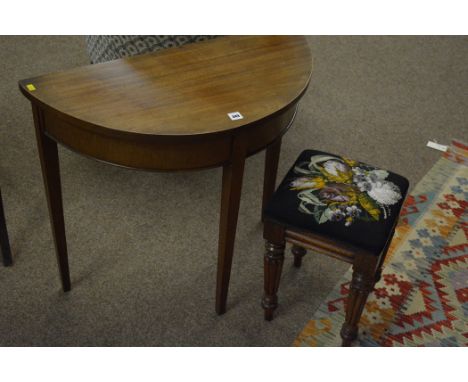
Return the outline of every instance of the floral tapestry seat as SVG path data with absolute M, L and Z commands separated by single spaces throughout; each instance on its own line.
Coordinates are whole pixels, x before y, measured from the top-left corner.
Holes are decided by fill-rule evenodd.
M 380 254 L 389 238 L 397 219 L 409 186 L 408 180 L 400 175 L 349 159 L 319 151 L 307 150 L 302 152 L 297 160 L 280 185 L 264 211 L 264 218 L 298 231 L 311 232 L 364 249 L 376 255 Z

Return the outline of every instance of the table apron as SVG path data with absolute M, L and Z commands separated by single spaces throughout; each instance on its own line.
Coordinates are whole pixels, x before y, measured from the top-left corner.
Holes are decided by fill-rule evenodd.
M 61 118 L 51 111 L 42 109 L 43 117 L 43 129 L 46 134 L 56 141 L 69 149 L 85 156 L 115 165 L 131 168 L 147 170 L 166 171 L 191 170 L 221 166 L 230 161 L 234 139 L 240 134 L 246 143 L 246 156 L 252 155 L 263 149 L 288 130 L 295 115 L 297 105 L 293 104 L 287 108 L 259 123 L 224 133 L 186 136 L 151 136 L 147 137 L 137 136 L 120 137 L 112 133 L 103 133 L 97 132 L 92 128 L 84 127 Z

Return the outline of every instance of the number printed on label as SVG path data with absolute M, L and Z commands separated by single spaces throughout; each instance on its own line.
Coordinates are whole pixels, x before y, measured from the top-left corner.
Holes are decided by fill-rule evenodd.
M 234 112 L 228 113 L 229 118 L 234 121 L 235 120 L 239 120 L 244 118 L 241 113 L 236 111 L 237 112 Z

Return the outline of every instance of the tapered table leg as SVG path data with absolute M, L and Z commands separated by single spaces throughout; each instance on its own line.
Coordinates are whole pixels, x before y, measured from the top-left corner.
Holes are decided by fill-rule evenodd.
M 264 179 L 263 195 L 262 206 L 262 222 L 263 220 L 263 211 L 267 204 L 270 200 L 275 190 L 278 165 L 279 161 L 281 147 L 282 137 L 280 137 L 267 147 L 265 156 Z
M 232 158 L 231 162 L 227 164 L 223 167 L 221 207 L 220 217 L 218 256 L 217 284 L 216 291 L 216 310 L 217 314 L 223 314 L 226 310 L 226 305 L 234 247 L 241 193 L 245 160 L 245 150 L 241 141 L 238 138 L 234 143 Z
M 61 186 L 57 143 L 47 136 L 44 132 L 44 120 L 42 111 L 38 106 L 33 106 L 33 112 L 36 134 L 38 151 L 40 159 L 47 201 L 48 203 L 51 225 L 63 290 L 70 291 L 71 285 L 69 271 L 67 248 L 64 221 Z
M 6 225 L 6 221 L 4 213 L 3 202 L 2 203 L 1 189 L 0 192 L 0 244 L 4 266 L 8 266 L 12 265 L 12 259 L 7 229 Z

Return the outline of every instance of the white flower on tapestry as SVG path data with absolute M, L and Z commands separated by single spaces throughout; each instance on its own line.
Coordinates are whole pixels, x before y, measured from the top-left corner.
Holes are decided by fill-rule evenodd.
M 390 207 L 398 202 L 402 197 L 400 190 L 394 183 L 387 180 L 389 175 L 387 171 L 378 169 L 349 159 L 327 155 L 313 155 L 308 162 L 301 163 L 294 168 L 294 172 L 300 176 L 291 181 L 290 185 L 291 189 L 300 191 L 298 197 L 300 201 L 299 210 L 304 213 L 313 215 L 318 224 L 343 221 L 345 226 L 350 226 L 355 220 L 378 221 L 382 218 L 386 220 L 390 213 Z
M 371 185 L 371 190 L 367 191 L 370 196 L 379 203 L 383 205 L 392 205 L 398 202 L 401 197 L 400 191 L 396 185 L 388 181 L 379 181 Z
M 347 165 L 335 160 L 328 160 L 330 161 L 326 161 L 323 165 L 324 169 L 330 173 L 335 176 L 339 176 L 339 172 L 346 172 L 348 169 Z

